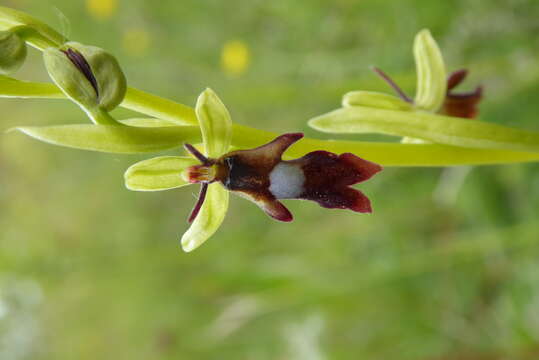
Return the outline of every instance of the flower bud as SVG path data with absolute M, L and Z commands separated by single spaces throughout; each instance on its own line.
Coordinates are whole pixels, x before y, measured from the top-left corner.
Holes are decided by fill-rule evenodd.
M 102 49 L 97 47 L 84 45 L 74 42 L 68 42 L 60 48 L 49 48 L 44 51 L 44 60 L 48 73 L 56 84 L 67 96 L 87 110 L 98 107 L 107 111 L 111 110 L 121 103 L 125 95 L 126 89 L 126 79 L 118 63 L 114 57 Z
M 0 31 L 0 74 L 5 75 L 12 73 L 19 69 L 24 62 L 27 53 L 25 41 L 20 38 L 16 33 L 9 31 Z

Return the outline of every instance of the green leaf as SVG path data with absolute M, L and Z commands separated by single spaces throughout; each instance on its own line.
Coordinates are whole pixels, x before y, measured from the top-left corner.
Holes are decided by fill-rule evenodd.
M 195 142 L 200 141 L 200 133 L 198 127 L 192 126 L 146 127 L 141 127 L 106 125 L 78 124 L 74 125 L 44 126 L 40 127 L 19 127 L 14 129 L 22 132 L 34 138 L 51 144 L 80 149 L 112 153 L 124 153 L 122 154 L 156 152 L 180 147 L 186 142 Z
M 192 251 L 198 247 L 214 234 L 223 221 L 228 208 L 229 192 L 218 183 L 213 183 L 208 186 L 206 198 L 199 213 L 189 228 L 182 237 L 181 242 L 183 250 L 187 252 Z
M 395 110 L 412 111 L 414 106 L 394 96 L 383 93 L 368 91 L 353 91 L 347 93 L 343 96 L 342 103 L 342 107 L 361 106 L 365 106 L 369 107 Z
M 442 105 L 446 96 L 447 86 L 446 72 L 444 62 L 439 48 L 436 42 L 432 37 L 429 31 L 425 29 L 419 32 L 416 36 L 413 50 L 416 64 L 417 74 L 417 87 L 415 100 L 415 104 L 418 108 L 432 112 L 436 112 Z
M 49 98 L 58 99 L 65 98 L 65 96 L 58 87 L 53 84 L 47 83 L 42 83 L 23 81 L 12 78 L 4 75 L 0 75 L 0 97 L 34 98 Z
M 173 122 L 167 120 L 163 120 L 154 118 L 131 118 L 127 119 L 118 121 L 120 123 L 124 125 L 132 126 L 137 127 L 162 127 L 179 126 Z
M 195 110 L 199 123 L 205 148 L 206 156 L 213 158 L 219 157 L 228 151 L 231 142 L 232 134 L 232 122 L 228 111 L 223 103 L 213 91 L 208 88 L 198 97 Z
M 198 164 L 198 160 L 189 157 L 171 156 L 162 156 L 138 162 L 134 164 L 127 169 L 124 175 L 125 183 L 126 187 L 130 190 L 137 191 L 155 191 L 166 190 L 176 188 L 190 184 L 181 177 L 182 172 L 188 167 Z
M 473 148 L 492 148 L 516 151 L 539 152 L 539 132 L 522 130 L 479 121 L 438 115 L 422 112 L 408 112 L 378 109 L 363 107 L 352 107 L 339 109 L 309 120 L 309 126 L 319 131 L 333 133 L 379 133 L 391 135 L 418 138 L 436 143 Z

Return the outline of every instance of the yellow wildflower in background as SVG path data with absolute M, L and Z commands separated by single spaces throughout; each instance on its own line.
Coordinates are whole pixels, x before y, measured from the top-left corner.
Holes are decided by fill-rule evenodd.
M 117 8 L 118 4 L 118 0 L 86 0 L 86 6 L 88 13 L 94 17 L 94 18 L 102 20 L 107 19 L 113 16 Z
M 238 76 L 244 73 L 248 68 L 250 61 L 250 52 L 248 46 L 242 41 L 238 40 L 234 40 L 225 43 L 222 49 L 221 56 L 221 65 L 224 72 L 230 75 L 234 76 Z
M 139 56 L 144 54 L 147 50 L 149 46 L 151 41 L 151 37 L 149 33 L 143 28 L 129 28 L 124 31 L 122 38 L 122 45 L 126 52 L 134 56 Z

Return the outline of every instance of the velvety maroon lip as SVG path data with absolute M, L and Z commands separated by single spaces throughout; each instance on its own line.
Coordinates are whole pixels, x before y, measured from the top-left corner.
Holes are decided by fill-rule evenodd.
M 347 209 L 365 214 L 372 211 L 370 200 L 361 192 L 349 186 L 368 180 L 383 168 L 379 165 L 371 162 L 350 153 L 346 153 L 338 155 L 327 151 L 317 151 L 311 152 L 300 158 L 286 161 L 282 160 L 282 154 L 293 144 L 303 137 L 303 133 L 287 133 L 260 147 L 230 152 L 217 159 L 208 159 L 188 143 L 184 147 L 202 163 L 186 169 L 190 182 L 200 182 L 202 186 L 198 200 L 189 218 L 189 223 L 195 219 L 201 208 L 205 198 L 208 184 L 218 180 L 226 189 L 254 202 L 269 216 L 279 221 L 288 222 L 293 221 L 293 216 L 280 199 L 297 199 L 314 201 L 324 208 L 337 209 Z M 214 167 L 215 178 L 200 180 L 201 168 Z

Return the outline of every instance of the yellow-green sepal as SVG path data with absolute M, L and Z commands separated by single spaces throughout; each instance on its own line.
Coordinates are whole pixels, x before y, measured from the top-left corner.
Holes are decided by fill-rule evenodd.
M 198 163 L 198 161 L 190 157 L 170 156 L 160 156 L 135 163 L 127 169 L 124 175 L 125 185 L 129 190 L 138 191 L 158 191 L 171 189 L 181 187 L 189 184 L 181 175 L 185 169 Z
M 228 151 L 231 142 L 232 134 L 232 122 L 228 110 L 213 90 L 207 88 L 198 97 L 195 109 L 200 128 L 205 149 L 206 156 L 212 158 L 216 158 L 221 156 Z
M 414 102 L 416 108 L 431 112 L 437 112 L 442 105 L 445 99 L 447 88 L 446 70 L 441 52 L 436 42 L 433 38 L 429 30 L 425 29 L 419 32 L 415 38 L 413 49 L 416 64 L 417 76 L 417 85 L 416 94 Z
M 229 193 L 220 183 L 213 183 L 208 186 L 207 195 L 200 211 L 188 230 L 184 234 L 181 240 L 181 244 L 184 251 L 189 252 L 193 251 L 205 242 L 210 237 L 214 234 L 222 223 L 228 209 Z

